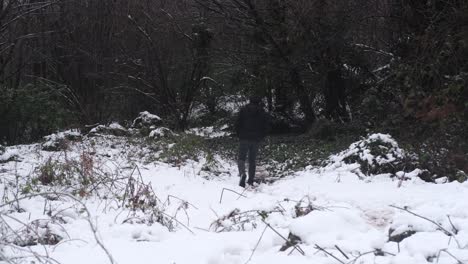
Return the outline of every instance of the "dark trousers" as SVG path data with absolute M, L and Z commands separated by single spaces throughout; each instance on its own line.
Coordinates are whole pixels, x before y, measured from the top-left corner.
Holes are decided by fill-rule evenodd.
M 253 182 L 255 176 L 256 166 L 256 158 L 258 151 L 259 145 L 259 141 L 245 140 L 240 140 L 239 154 L 238 159 L 238 165 L 239 173 L 241 177 L 245 178 L 245 162 L 248 154 L 248 158 L 249 166 L 248 175 L 249 177 L 248 182 L 251 183 Z

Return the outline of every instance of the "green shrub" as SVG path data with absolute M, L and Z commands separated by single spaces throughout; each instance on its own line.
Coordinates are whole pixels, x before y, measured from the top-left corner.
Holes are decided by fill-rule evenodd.
M 57 174 L 59 174 L 58 170 L 58 166 L 56 162 L 52 161 L 52 159 L 48 159 L 40 168 L 39 166 L 39 174 L 37 178 L 38 181 L 43 185 L 49 185 L 55 182 L 62 178 Z
M 34 85 L 30 84 L 16 89 L 0 85 L 0 116 L 3 116 L 0 120 L 0 140 L 5 140 L 11 144 L 23 142 L 30 142 L 39 139 L 43 136 L 65 127 L 69 124 L 76 122 L 75 118 L 76 114 L 69 110 L 69 106 L 63 103 L 63 98 L 59 93 L 63 93 L 62 88 L 50 87 L 42 85 Z
M 458 171 L 456 175 L 456 180 L 462 183 L 463 182 L 467 181 L 468 179 L 468 175 L 463 171 Z
M 176 164 L 180 164 L 189 159 L 196 160 L 207 150 L 206 145 L 204 140 L 202 137 L 191 134 L 182 133 L 168 138 L 164 138 L 156 142 L 156 143 L 162 151 L 159 158 L 164 161 Z

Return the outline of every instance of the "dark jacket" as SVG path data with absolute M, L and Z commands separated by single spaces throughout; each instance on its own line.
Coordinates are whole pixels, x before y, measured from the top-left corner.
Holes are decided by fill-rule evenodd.
M 241 140 L 250 140 L 259 141 L 263 139 L 266 135 L 268 131 L 268 116 L 261 106 L 256 104 L 251 103 L 241 108 L 238 115 L 235 126 L 236 133 Z

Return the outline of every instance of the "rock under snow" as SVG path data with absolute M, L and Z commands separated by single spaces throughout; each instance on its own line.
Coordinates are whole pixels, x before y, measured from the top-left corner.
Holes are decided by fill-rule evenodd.
M 80 132 L 71 130 L 55 133 L 44 137 L 45 142 L 42 143 L 42 149 L 48 151 L 57 151 L 67 149 L 68 143 L 72 141 L 76 141 L 81 140 L 82 136 Z
M 18 156 L 19 154 L 17 150 L 13 149 L 12 150 L 8 149 L 6 150 L 3 151 L 3 153 L 0 149 L 0 163 L 4 163 L 15 160 Z
M 173 131 L 168 128 L 163 127 L 159 127 L 151 131 L 149 135 L 150 138 L 154 138 L 157 139 L 169 136 L 172 136 L 176 135 Z
M 101 135 L 106 135 L 123 136 L 127 136 L 129 135 L 129 131 L 119 124 L 115 122 L 107 126 L 101 125 L 96 126 L 95 128 L 91 129 L 88 135 L 92 136 Z
M 132 126 L 134 128 L 142 128 L 146 127 L 147 128 L 154 127 L 158 126 L 162 124 L 162 120 L 159 116 L 152 114 L 147 111 L 143 111 L 145 112 L 140 112 L 137 118 L 133 121 Z

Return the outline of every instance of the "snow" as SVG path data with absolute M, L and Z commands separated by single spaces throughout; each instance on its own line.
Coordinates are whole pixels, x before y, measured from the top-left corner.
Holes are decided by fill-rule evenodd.
M 468 256 L 468 183 L 427 183 L 414 176 L 404 181 L 384 175 L 375 176 L 371 181 L 364 181 L 355 176 L 356 164 L 341 163 L 342 154 L 330 158 L 335 162 L 323 168 L 308 168 L 270 184 L 262 184 L 254 189 L 243 189 L 239 187 L 236 167 L 233 161 L 217 159 L 225 173 L 208 179 L 200 175 L 205 161 L 191 161 L 176 167 L 156 161 L 144 161 L 139 157 L 152 151 L 141 144 L 131 144 L 123 137 L 97 137 L 73 143 L 66 154 L 42 151 L 39 144 L 6 147 L 6 153 L 14 153 L 23 159 L 0 164 L 0 197 L 5 197 L 2 202 L 11 201 L 16 194 L 20 197 L 28 196 L 10 187 L 20 177 L 21 187 L 30 184 L 39 166 L 49 159 L 74 160 L 89 152 L 100 173 L 127 180 L 132 176 L 136 185 L 145 183 L 149 185 L 160 200 L 155 208 L 161 208 L 170 219 L 176 219 L 172 231 L 158 222 L 147 222 L 150 210 L 134 212 L 113 198 L 112 193 L 105 189 L 88 196 L 72 198 L 65 196 L 47 200 L 44 196 L 34 196 L 9 205 L 0 205 L 0 232 L 7 232 L 8 242 L 16 236 L 6 228 L 5 222 L 14 230 L 25 229 L 25 224 L 40 219 L 39 231 L 49 230 L 65 238 L 56 245 L 38 245 L 22 248 L 7 243 L 0 237 L 0 264 L 5 256 L 30 256 L 32 252 L 49 256 L 61 263 L 73 264 L 84 263 L 96 264 L 111 263 L 103 248 L 107 250 L 116 263 L 168 263 L 245 264 L 252 255 L 250 263 L 262 264 L 291 263 L 340 263 L 317 248 L 317 244 L 346 264 L 358 258 L 357 264 L 410 264 L 436 263 L 453 264 L 457 262 L 451 255 L 466 263 Z M 305 256 L 294 250 L 278 251 L 286 242 L 276 232 L 285 238 L 290 233 L 300 236 L 303 241 L 298 245 L 305 251 Z M 224 230 L 210 228 L 215 222 L 237 209 L 248 222 L 240 223 L 231 217 L 221 222 L 226 226 L 243 227 Z M 389 230 L 395 234 L 410 230 L 417 232 L 398 244 L 388 240 Z M 392 206 L 403 208 L 434 221 L 456 235 L 449 236 L 435 224 Z M 395 146 L 395 153 L 401 153 L 390 137 L 383 135 L 372 136 Z M 65 192 L 74 186 L 65 188 L 42 186 L 42 191 Z M 313 208 L 307 215 L 296 215 L 297 206 Z M 380 249 L 382 254 L 367 253 Z M 343 153 L 353 153 L 353 147 Z M 91 227 L 96 226 L 96 237 Z M 405 176 L 417 174 L 409 171 Z M 88 218 L 84 205 L 90 214 Z M 339 248 L 349 259 L 339 252 Z
M 68 137 L 66 136 L 76 137 L 80 137 L 81 135 L 79 131 L 73 130 L 67 130 L 65 131 L 54 133 L 50 135 L 44 137 L 44 138 L 47 142 L 49 140 L 62 139 Z
M 15 149 L 7 149 L 4 153 L 0 155 L 0 163 L 3 162 L 5 162 L 9 160 L 18 156 L 19 154 L 19 152 Z
M 157 138 L 164 137 L 170 135 L 174 135 L 176 134 L 169 129 L 164 127 L 160 127 L 151 131 L 149 135 L 150 138 Z
M 44 137 L 45 142 L 41 145 L 45 148 L 53 148 L 60 144 L 60 141 L 71 138 L 77 138 L 81 137 L 81 133 L 79 131 L 73 130 L 67 130 L 65 131 L 57 132 Z
M 125 130 L 125 128 L 118 123 L 116 122 L 114 122 L 110 124 L 109 127 L 109 128 L 114 129 L 121 130 Z
M 160 120 L 162 119 L 158 116 L 154 114 L 149 113 L 148 111 L 143 111 L 145 112 L 141 112 L 140 115 L 140 116 L 146 118 L 144 119 L 154 120 L 152 119 Z
M 145 126 L 149 126 L 157 124 L 162 120 L 160 117 L 147 111 L 142 111 L 144 112 L 140 112 L 138 116 L 133 122 L 132 127 L 135 127 L 143 125 Z
M 396 157 L 403 157 L 404 151 L 400 148 L 399 148 L 397 143 L 390 135 L 377 133 L 378 134 L 373 134 L 368 137 L 367 138 L 354 143 L 348 149 L 337 155 L 332 156 L 331 159 L 336 163 L 343 161 L 346 158 L 353 155 L 358 154 L 360 159 L 367 162 L 371 165 L 378 164 L 380 165 L 385 163 L 389 163 L 395 160 Z M 388 143 L 392 148 L 389 150 L 385 150 L 389 153 L 385 156 L 374 156 L 369 148 L 369 144 L 376 142 Z
M 240 108 L 248 103 L 248 99 L 244 96 L 238 95 L 232 95 L 230 96 L 224 96 L 220 97 L 219 101 L 220 101 L 219 105 L 221 109 L 230 113 L 234 114 L 238 112 Z
M 229 135 L 229 133 L 223 130 L 227 129 L 228 127 L 229 126 L 225 125 L 224 126 L 217 128 L 213 126 L 196 128 L 189 129 L 187 132 L 188 134 L 192 134 L 203 137 L 213 138 L 217 138 L 227 136 Z
M 99 125 L 90 130 L 90 134 L 97 133 L 98 133 L 107 127 L 103 125 Z
M 355 175 L 361 178 L 365 178 L 369 173 L 370 170 L 379 171 L 380 174 L 390 172 L 384 165 L 389 165 L 393 169 L 398 167 L 394 165 L 401 165 L 405 162 L 416 160 L 416 157 L 400 148 L 398 144 L 390 135 L 386 134 L 376 133 L 377 134 L 372 134 L 363 139 L 351 144 L 348 149 L 341 152 L 335 155 L 331 155 L 328 160 L 326 165 L 322 170 L 341 171 L 353 171 Z M 416 169 L 410 172 L 397 171 L 393 174 L 399 178 L 412 178 L 416 177 L 424 171 L 422 170 Z M 404 166 L 399 166 L 399 169 L 403 169 Z
M 89 133 L 92 134 L 97 134 L 107 130 L 107 129 L 116 130 L 126 131 L 126 128 L 125 128 L 118 123 L 117 122 L 113 122 L 107 126 L 103 125 L 99 125 L 92 129 L 91 129 Z
M 320 211 L 295 219 L 292 223 L 290 227 L 291 232 L 301 237 L 307 244 L 318 244 L 323 247 L 333 247 L 339 243 L 342 250 L 350 251 L 357 250 L 361 252 L 370 251 L 377 248 L 382 248 L 386 240 L 386 236 L 368 224 L 362 216 L 358 212 L 347 209 L 338 208 L 332 211 Z

